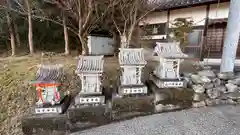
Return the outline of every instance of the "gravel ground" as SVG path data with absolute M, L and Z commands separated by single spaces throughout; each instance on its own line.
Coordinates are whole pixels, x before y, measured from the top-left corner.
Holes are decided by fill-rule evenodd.
M 196 109 L 184 110 L 183 111 L 167 113 L 141 117 L 130 120 L 125 121 L 111 124 L 75 133 L 71 135 L 240 135 L 240 106 L 221 106 L 219 107 L 209 107 Z

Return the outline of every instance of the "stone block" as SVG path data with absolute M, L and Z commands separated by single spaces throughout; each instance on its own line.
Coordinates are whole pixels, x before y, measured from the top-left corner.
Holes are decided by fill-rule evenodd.
M 199 70 L 198 75 L 202 76 L 206 76 L 210 78 L 212 78 L 216 77 L 216 74 L 211 70 L 207 69 L 205 70 L 200 71 Z
M 162 104 L 158 104 L 156 105 L 155 106 L 155 113 L 159 113 L 164 111 L 164 105 Z
M 74 132 L 83 130 L 94 127 L 103 125 L 109 123 L 111 120 L 111 114 L 108 110 L 108 106 L 106 105 L 91 106 L 77 105 L 71 105 L 67 112 L 68 118 L 71 124 L 70 129 L 71 132 Z
M 192 80 L 190 78 L 186 77 L 184 77 L 185 85 L 185 87 L 190 88 L 193 84 Z
M 194 84 L 202 84 L 203 82 L 200 76 L 198 75 L 193 74 L 192 76 L 191 74 L 191 80 L 192 80 Z
M 228 99 L 226 100 L 227 104 L 233 105 L 237 105 L 238 103 L 232 99 Z
M 231 83 L 229 83 L 225 84 L 226 87 L 228 92 L 236 92 L 238 90 L 238 86 Z
M 240 92 L 236 91 L 237 92 L 231 92 L 224 95 L 229 99 L 236 99 L 234 100 L 240 99 Z
M 240 86 L 240 78 L 235 78 L 237 79 L 229 80 L 228 79 L 228 83 L 229 83 Z
M 221 85 L 220 86 L 216 86 L 214 89 L 217 91 L 220 91 L 222 93 L 226 93 L 227 92 L 227 88 L 225 86 Z
M 219 91 L 214 88 L 212 89 L 210 89 L 206 90 L 206 92 L 209 98 L 214 99 L 218 98 L 218 96 L 219 98 L 221 94 L 220 91 Z
M 194 84 L 201 84 L 206 83 L 210 83 L 211 81 L 207 76 L 193 75 L 191 76 L 191 80 L 192 80 Z
M 198 93 L 194 93 L 193 96 L 193 101 L 199 101 L 197 102 L 205 100 L 206 97 L 204 93 L 200 94 Z
M 192 87 L 196 94 L 197 93 L 204 93 L 205 91 L 204 87 L 201 85 L 192 85 Z
M 201 102 L 194 102 L 192 103 L 192 107 L 197 108 L 203 107 L 207 105 L 206 104 L 204 101 L 199 101 Z
M 205 83 L 207 84 L 203 84 L 203 87 L 206 89 L 211 89 L 215 86 L 214 85 L 213 83 Z
M 108 106 L 106 105 L 99 105 L 95 106 L 85 105 L 71 105 L 68 110 L 67 113 L 68 117 L 71 122 L 79 122 L 86 123 L 84 122 L 91 123 L 99 124 L 103 123 L 107 123 L 110 118 L 110 116 L 108 112 Z
M 154 92 L 154 103 L 156 103 L 160 101 L 166 100 L 166 99 L 170 98 L 170 95 L 169 94 L 165 92 L 161 92 L 157 91 L 158 92 Z
M 213 106 L 222 104 L 222 103 L 221 99 L 206 99 L 205 102 L 207 106 Z
M 214 85 L 216 87 L 222 84 L 222 82 L 219 78 L 216 78 L 212 79 L 212 82 Z
M 203 83 L 210 83 L 212 81 L 208 78 L 210 77 L 205 76 L 201 76 L 201 79 Z
M 123 85 L 119 86 L 118 90 L 118 94 L 121 96 L 130 95 L 147 94 L 148 94 L 148 88 L 144 85 Z
M 182 108 L 178 105 L 168 104 L 164 105 L 162 104 L 159 104 L 155 105 L 155 113 L 166 112 L 177 110 Z
M 52 105 L 48 104 L 48 105 L 41 106 L 43 107 L 38 106 L 34 106 L 30 109 L 32 109 L 32 113 L 35 114 L 60 114 L 65 112 L 68 108 L 70 104 L 72 98 L 70 97 L 72 96 L 67 95 L 69 96 L 65 96 L 65 97 L 60 104 Z
M 190 78 L 192 74 L 193 73 L 183 72 L 182 75 L 187 78 Z
M 168 104 L 164 106 L 164 111 L 171 111 L 176 110 L 182 108 L 178 105 Z
M 49 134 L 53 132 L 66 133 L 69 128 L 69 125 L 67 120 L 67 116 L 64 114 L 46 114 L 36 115 L 31 114 L 31 115 L 24 116 L 21 121 L 22 123 L 22 130 L 24 134 L 29 135 L 41 135 L 41 132 L 38 131 L 45 131 L 46 134 Z
M 115 120 L 119 120 L 131 118 L 136 116 L 145 115 L 149 114 L 154 112 L 154 96 L 150 95 L 151 96 L 135 96 L 121 97 L 123 98 L 117 97 L 113 97 L 112 102 L 112 119 Z
M 217 76 L 219 79 L 225 80 L 229 80 L 234 78 L 234 73 L 232 72 L 227 72 L 225 73 L 218 73 Z

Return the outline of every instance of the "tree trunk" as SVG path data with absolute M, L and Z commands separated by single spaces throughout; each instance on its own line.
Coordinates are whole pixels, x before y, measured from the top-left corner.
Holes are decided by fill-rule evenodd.
M 32 21 L 31 8 L 28 0 L 25 0 L 27 8 L 28 14 L 28 36 L 29 46 L 30 54 L 34 54 L 33 38 L 32 25 Z
M 16 39 L 16 44 L 19 48 L 21 46 L 20 35 L 19 34 L 18 27 L 15 21 L 16 21 L 15 19 L 13 23 L 14 27 L 14 30 L 15 34 L 14 32 Z
M 121 46 L 120 44 L 121 48 L 127 48 L 128 46 L 127 36 L 124 34 L 123 34 L 120 36 L 121 40 Z
M 11 54 L 13 57 L 16 53 L 16 48 L 14 36 L 14 28 L 12 20 L 10 16 L 9 12 L 6 12 L 7 21 L 9 29 L 10 36 L 11 48 L 12 49 Z
M 120 37 L 118 33 L 113 31 L 112 32 L 114 44 L 114 56 L 117 56 L 119 51 L 120 43 L 121 45 L 120 41 Z
M 66 19 L 65 15 L 63 13 L 63 24 L 64 32 L 65 46 L 65 55 L 69 55 L 70 51 L 69 53 L 69 45 L 68 32 L 67 28 Z
M 87 42 L 83 36 L 79 35 L 79 39 L 81 43 L 82 49 L 82 55 L 88 55 L 88 51 Z
M 135 25 L 132 25 L 128 31 L 128 38 L 126 35 L 127 39 L 127 44 L 128 46 L 126 47 L 129 47 L 131 43 L 132 39 L 133 32 L 135 27 Z

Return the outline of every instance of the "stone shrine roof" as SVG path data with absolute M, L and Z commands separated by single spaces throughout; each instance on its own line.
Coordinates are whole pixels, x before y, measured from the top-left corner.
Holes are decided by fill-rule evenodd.
M 42 82 L 56 82 L 61 81 L 61 80 L 63 76 L 63 65 L 41 65 L 37 66 L 39 67 L 37 72 L 36 75 L 36 81 L 37 83 Z
M 172 42 L 166 43 L 156 42 L 156 47 L 154 49 L 154 53 L 157 53 L 157 55 L 165 58 L 185 58 L 189 56 L 185 54 L 184 54 L 180 48 L 179 45 L 181 43 L 177 42 Z
M 119 61 L 120 65 L 145 65 L 146 63 L 144 56 L 143 48 L 120 48 L 119 51 L 120 49 L 119 56 Z
M 103 67 L 104 61 L 103 56 L 80 56 L 79 59 L 76 71 L 77 74 L 84 73 L 102 73 L 103 71 Z

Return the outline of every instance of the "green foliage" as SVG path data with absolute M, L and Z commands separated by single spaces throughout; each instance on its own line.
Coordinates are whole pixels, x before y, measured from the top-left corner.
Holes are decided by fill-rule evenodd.
M 188 44 L 188 40 L 187 38 L 188 34 L 192 32 L 193 22 L 194 21 L 190 18 L 176 18 L 172 24 L 173 26 L 172 32 L 174 37 L 173 38 L 175 41 L 180 42 L 181 47 L 182 49 Z

